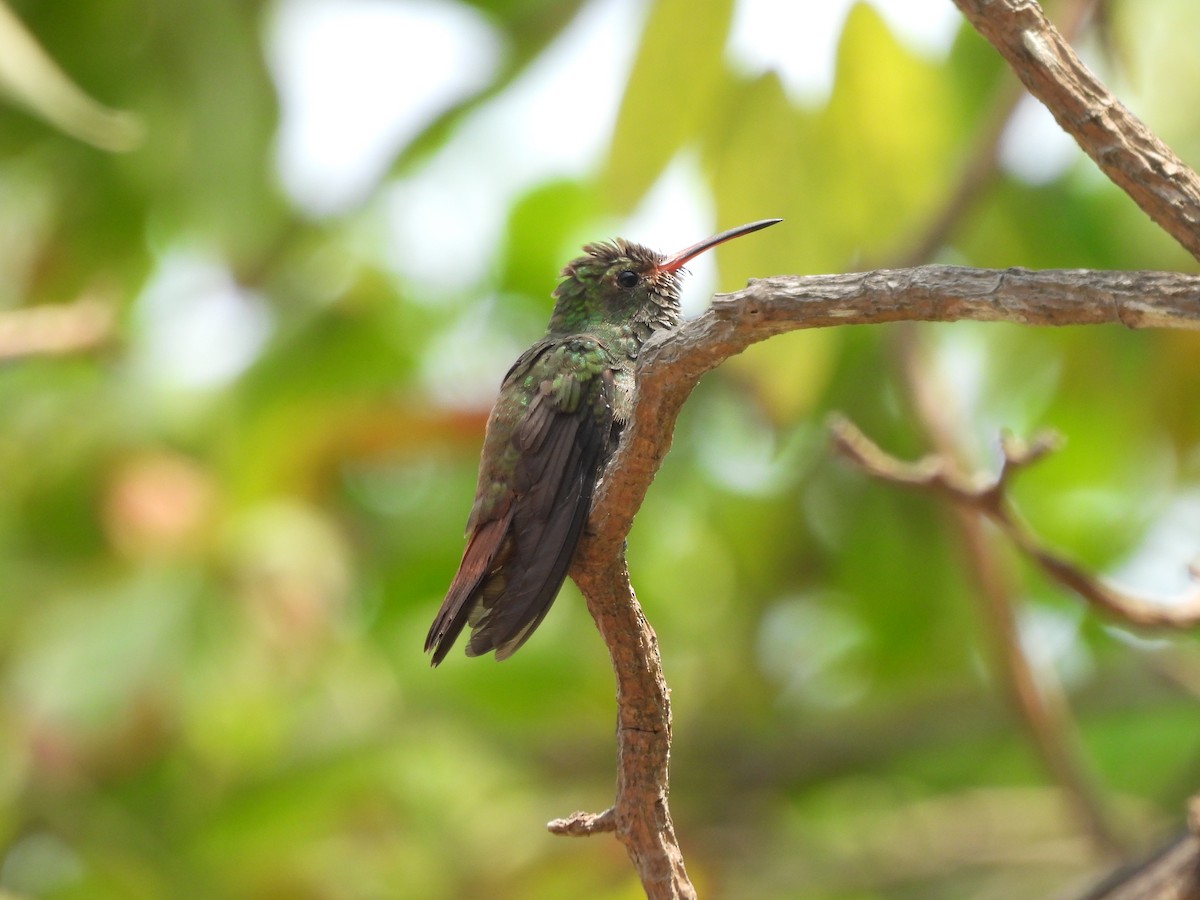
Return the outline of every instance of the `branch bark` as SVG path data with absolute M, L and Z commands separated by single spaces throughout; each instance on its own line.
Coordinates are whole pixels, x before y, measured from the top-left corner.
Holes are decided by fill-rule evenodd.
M 573 578 L 590 583 L 595 565 L 627 580 L 623 555 L 624 540 L 656 472 L 669 449 L 678 413 L 701 376 L 752 344 L 791 330 L 838 325 L 866 325 L 905 321 L 999 321 L 1044 326 L 1119 324 L 1129 328 L 1200 329 L 1200 276 L 1161 272 L 1117 272 L 1082 270 L 973 269 L 949 266 L 925 266 L 838 275 L 784 276 L 755 280 L 740 291 L 714 297 L 711 309 L 668 335 L 655 338 L 644 347 L 637 369 L 638 396 L 630 423 L 597 491 L 589 524 L 572 569 Z M 634 631 L 628 621 L 607 626 L 614 635 Z
M 630 583 L 624 555 L 625 537 L 670 444 L 679 411 L 702 375 L 754 343 L 787 331 L 835 325 L 864 325 L 906 321 L 998 321 L 1045 326 L 1119 324 L 1129 328 L 1200 329 L 1200 276 L 1155 272 L 981 270 L 943 265 L 840 275 L 783 276 L 753 281 L 743 290 L 714 298 L 711 310 L 644 346 L 637 368 L 637 397 L 632 417 L 595 497 L 588 531 L 577 550 L 571 572 L 608 647 L 617 681 L 618 723 L 618 781 L 614 808 L 598 815 L 579 813 L 549 824 L 556 834 L 583 835 L 612 830 L 626 847 L 652 900 L 695 897 L 673 829 L 668 805 L 670 730 L 669 690 L 662 671 L 656 638 L 643 614 Z
M 1146 214 L 1200 261 L 1200 177 L 1107 90 L 1081 61 L 1034 0 L 955 0 L 956 5 L 975 29 L 997 49 L 1032 95 L 1044 104 L 1064 130 L 1071 135 L 1108 178 L 1129 195 Z
M 687 876 L 669 812 L 668 791 L 671 716 L 668 687 L 663 674 L 656 636 L 643 615 L 629 579 L 622 542 L 615 557 L 606 559 L 595 555 L 604 544 L 589 540 L 574 559 L 574 576 L 610 652 L 617 683 L 618 726 L 617 731 L 618 768 L 615 803 L 611 810 L 594 817 L 582 813 L 550 824 L 552 832 L 570 834 L 590 834 L 600 830 L 614 830 L 638 871 L 648 898 L 687 900 L 696 896 Z
M 581 571 L 580 559 L 615 561 L 648 487 L 669 448 L 677 414 L 701 376 L 754 343 L 793 330 L 840 325 L 866 325 L 905 321 L 999 321 L 1044 326 L 1119 324 L 1129 328 L 1200 329 L 1200 276 L 1163 272 L 1120 272 L 1080 270 L 977 269 L 937 265 L 834 275 L 782 276 L 756 280 L 740 291 L 713 297 L 712 308 L 668 335 L 655 337 L 643 349 L 637 369 L 638 390 L 634 413 L 594 500 L 589 533 L 573 571 Z

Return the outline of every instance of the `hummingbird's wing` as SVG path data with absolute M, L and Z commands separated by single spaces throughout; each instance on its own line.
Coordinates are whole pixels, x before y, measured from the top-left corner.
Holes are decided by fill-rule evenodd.
M 589 511 L 593 490 L 604 463 L 614 444 L 612 355 L 596 340 L 578 337 L 535 344 L 510 370 L 488 425 L 475 505 L 468 525 L 469 539 L 459 568 L 427 637 L 424 649 L 433 650 L 433 665 L 441 662 L 467 623 L 472 629 L 466 655 L 475 656 L 495 650 L 497 659 L 505 659 L 519 648 L 543 619 L 564 580 Z

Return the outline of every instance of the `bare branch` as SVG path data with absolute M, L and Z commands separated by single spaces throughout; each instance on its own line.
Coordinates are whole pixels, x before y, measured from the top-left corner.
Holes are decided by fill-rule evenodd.
M 924 267 L 806 278 L 785 276 L 753 282 L 743 291 L 716 298 L 710 311 L 643 349 L 637 372 L 638 388 L 632 418 L 595 497 L 588 532 L 577 551 L 571 571 L 608 646 L 618 682 L 618 793 L 611 817 L 618 838 L 624 843 L 650 897 L 693 897 L 669 815 L 667 796 L 670 723 L 669 697 L 654 636 L 637 603 L 624 562 L 624 539 L 670 444 L 677 415 L 699 378 L 729 357 L 772 335 L 803 328 L 905 321 L 1006 321 L 1032 325 L 1121 324 L 1131 328 L 1200 328 L 1200 278 L 1152 272 L 1116 273 L 1077 271 L 974 270 L 950 267 Z M 1200 260 L 1200 179 L 1096 81 L 1032 0 L 955 0 L 962 12 L 1003 54 L 1029 88 L 1117 185 Z M 1183 624 L 1187 615 L 1165 623 L 1175 611 L 1122 596 L 1036 544 L 1007 511 L 1003 490 L 1008 473 L 1021 460 L 1015 452 L 995 483 L 977 490 L 975 502 L 1012 535 L 1029 539 L 1022 547 L 1054 578 L 1106 610 L 1140 624 Z M 553 831 L 586 834 L 608 829 L 608 812 L 596 817 L 574 815 Z M 936 468 L 923 475 L 948 490 L 959 480 Z
M 637 395 L 632 419 L 597 491 L 587 533 L 578 548 L 571 571 L 606 642 L 617 679 L 618 719 L 618 781 L 614 814 L 616 835 L 625 845 L 652 897 L 694 897 L 675 838 L 667 801 L 671 709 L 655 636 L 636 600 L 625 565 L 623 541 L 669 446 L 679 410 L 702 375 L 751 344 L 789 330 L 843 324 L 875 324 L 905 320 L 942 321 L 1005 321 L 1035 325 L 1122 324 L 1128 327 L 1200 328 L 1200 277 L 1156 272 L 977 270 L 942 265 L 841 275 L 779 277 L 755 281 L 742 291 L 714 298 L 712 309 L 668 335 L 653 340 L 644 347 L 637 368 Z M 1043 553 L 1044 567 L 1065 584 L 1071 576 L 1068 563 Z M 1021 464 L 1021 455 L 1014 451 L 1009 467 Z
M 599 833 L 613 832 L 617 829 L 616 821 L 615 808 L 610 808 L 601 813 L 595 814 L 578 811 L 567 817 L 553 820 L 547 824 L 547 828 L 551 833 L 567 836 L 589 836 Z
M 1030 325 L 1073 325 L 1119 323 L 1131 328 L 1200 328 L 1200 276 L 1158 272 L 1107 272 L 1084 270 L 993 270 L 943 266 L 819 276 L 784 276 L 752 281 L 744 290 L 714 297 L 712 308 L 666 337 L 653 340 L 644 348 L 637 369 L 638 395 L 633 416 L 594 501 L 586 547 L 599 558 L 614 559 L 669 445 L 679 410 L 701 375 L 752 344 L 787 331 L 844 324 L 877 324 L 900 321 L 1006 321 Z
M 1043 438 L 1006 460 L 1001 476 L 994 481 L 981 483 L 981 478 L 965 479 L 938 457 L 930 457 L 914 465 L 895 459 L 882 450 L 846 419 L 837 419 L 831 423 L 831 432 L 837 450 L 872 476 L 899 484 L 938 491 L 987 516 L 1054 581 L 1074 592 L 1103 612 L 1128 624 L 1145 628 L 1186 628 L 1200 624 L 1200 589 L 1194 588 L 1182 596 L 1162 602 L 1141 599 L 1106 584 L 1042 544 L 1018 519 L 1007 497 L 1005 473 L 1040 458 L 1053 446 Z M 1005 452 L 1010 452 L 1016 445 L 1006 441 Z
M 1144 212 L 1195 257 L 1200 260 L 1200 177 L 1114 97 L 1081 61 L 1034 0 L 954 0 L 965 17 L 999 51 L 1029 91 L 1047 107 L 1058 123 L 1098 165 L 1105 175 L 1130 196 Z
M 637 869 L 650 900 L 687 900 L 696 896 L 688 877 L 670 816 L 668 802 L 671 713 L 668 688 L 663 674 L 656 636 L 646 620 L 632 588 L 624 561 L 623 538 L 617 542 L 614 556 L 603 555 L 607 545 L 590 536 L 581 543 L 572 565 L 572 575 L 584 596 L 609 651 L 617 681 L 618 728 L 616 800 L 612 809 L 593 818 L 578 814 L 549 824 L 554 833 L 582 836 L 604 831 L 615 831 Z
M 1200 896 L 1200 839 L 1193 833 L 1184 833 L 1144 861 L 1116 870 L 1078 900 L 1185 900 Z
M 983 636 L 991 651 L 998 682 L 1016 716 L 1094 849 L 1108 855 L 1124 852 L 1126 842 L 1084 755 L 1065 694 L 1053 671 L 1035 673 L 1019 635 L 1012 578 L 997 549 L 997 535 L 985 527 L 984 518 L 958 503 L 946 506 L 954 537 L 961 547 L 965 569 L 976 585 L 973 597 L 985 627 Z M 995 177 L 998 149 L 1024 91 L 1018 80 L 1004 80 L 953 188 L 940 211 L 932 217 L 904 259 L 903 265 L 920 265 L 931 260 Z M 925 352 L 917 323 L 906 323 L 896 330 L 892 344 L 898 349 L 899 366 L 908 391 L 915 422 L 937 454 L 960 472 L 967 466 L 959 426 L 960 412 Z M 1059 5 L 1063 35 L 1071 41 L 1092 12 L 1096 0 L 1073 0 Z M 1000 486 L 1016 468 L 1006 465 L 999 476 Z M 1004 459 L 1017 458 L 1015 447 Z

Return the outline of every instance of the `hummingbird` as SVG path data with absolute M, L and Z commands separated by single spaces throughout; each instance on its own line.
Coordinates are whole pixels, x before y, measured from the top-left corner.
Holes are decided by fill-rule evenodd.
M 459 567 L 423 645 L 437 667 L 467 624 L 472 628 L 465 654 L 476 657 L 494 650 L 498 661 L 510 657 L 541 623 L 561 587 L 588 518 L 593 493 L 632 409 L 635 363 L 642 345 L 653 333 L 677 327 L 681 321 L 680 280 L 686 262 L 725 241 L 763 229 L 783 220 L 765 219 L 724 231 L 668 256 L 622 238 L 585 245 L 581 255 L 563 268 L 546 334 L 519 357 L 505 377 L 487 424 L 474 502 L 467 524 L 467 542 Z

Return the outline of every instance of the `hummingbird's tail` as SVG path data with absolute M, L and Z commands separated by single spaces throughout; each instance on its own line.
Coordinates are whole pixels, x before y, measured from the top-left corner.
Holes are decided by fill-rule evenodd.
M 424 647 L 426 652 L 433 650 L 432 665 L 436 666 L 442 661 L 471 617 L 479 594 L 489 581 L 496 580 L 489 577 L 496 569 L 496 578 L 501 578 L 504 566 L 511 554 L 511 541 L 505 541 L 513 510 L 511 504 L 505 516 L 480 524 L 471 535 L 466 547 L 457 573 L 427 635 Z

